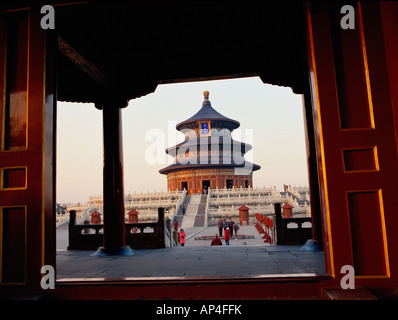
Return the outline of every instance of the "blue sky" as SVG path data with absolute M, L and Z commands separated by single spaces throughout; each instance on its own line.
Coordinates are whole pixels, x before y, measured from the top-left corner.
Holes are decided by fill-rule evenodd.
M 209 99 L 213 108 L 225 116 L 240 122 L 241 126 L 233 135 L 235 139 L 254 145 L 252 150 L 247 154 L 247 158 L 262 167 L 259 171 L 254 172 L 253 184 L 258 187 L 275 185 L 280 190 L 284 184 L 299 185 L 308 185 L 302 101 L 301 95 L 293 94 L 290 88 L 266 85 L 257 77 L 247 78 L 159 85 L 154 93 L 130 101 L 128 107 L 123 110 L 124 180 L 125 192 L 153 192 L 167 189 L 166 176 L 159 174 L 158 170 L 168 165 L 168 157 L 164 152 L 165 148 L 172 146 L 178 136 L 174 125 L 194 115 L 201 108 L 205 89 L 210 92 Z M 58 102 L 57 139 L 57 202 L 86 202 L 90 195 L 102 194 L 102 113 L 91 104 L 77 104 Z M 148 164 L 145 154 L 155 142 L 165 147 L 157 156 L 163 163 Z M 151 135 L 158 141 L 149 141 Z

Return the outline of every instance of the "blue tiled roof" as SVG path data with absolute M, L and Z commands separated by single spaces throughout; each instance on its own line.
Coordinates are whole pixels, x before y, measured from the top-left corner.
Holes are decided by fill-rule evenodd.
M 210 101 L 208 100 L 208 96 L 206 97 L 205 95 L 205 99 L 202 104 L 202 108 L 194 115 L 188 119 L 178 124 L 176 127 L 179 130 L 183 129 L 184 125 L 194 122 L 199 121 L 209 120 L 218 121 L 228 122 L 227 128 L 231 129 L 235 129 L 239 127 L 240 123 L 237 121 L 224 116 L 214 109 L 211 105 Z

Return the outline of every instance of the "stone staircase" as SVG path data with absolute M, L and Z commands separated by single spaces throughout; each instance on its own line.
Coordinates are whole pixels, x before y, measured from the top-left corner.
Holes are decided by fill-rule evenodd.
M 179 207 L 179 209 L 174 216 L 174 218 L 178 223 L 179 229 L 182 225 L 182 224 L 184 217 L 182 211 L 182 207 L 186 207 L 184 208 L 186 209 L 190 201 L 190 196 L 186 195 L 186 196 L 182 205 L 182 206 Z
M 185 216 L 182 216 L 182 210 L 177 213 L 178 218 L 182 217 L 181 228 L 201 227 L 205 226 L 205 208 L 207 199 L 207 195 L 192 195 L 190 196 L 186 196 L 183 205 L 186 209 Z M 177 220 L 179 224 L 181 223 Z
M 203 227 L 206 225 L 205 216 L 205 212 L 207 199 L 207 195 L 201 195 L 201 199 L 198 208 L 194 223 L 194 227 Z

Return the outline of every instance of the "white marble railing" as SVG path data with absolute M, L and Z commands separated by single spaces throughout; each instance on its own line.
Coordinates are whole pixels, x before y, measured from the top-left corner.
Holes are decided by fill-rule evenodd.
M 292 194 L 293 195 L 297 198 L 300 199 L 302 199 L 301 194 L 293 188 L 289 186 L 287 188 L 287 192 Z
M 137 210 L 137 208 L 145 208 L 172 207 L 176 206 L 178 202 L 178 200 L 172 200 L 166 199 L 168 200 L 146 200 L 136 201 L 126 202 L 125 205 L 126 209 L 130 209 L 133 208 Z
M 217 189 L 213 189 L 212 188 L 208 206 L 208 213 L 209 217 L 215 216 L 236 215 L 238 214 L 238 209 L 241 205 L 245 205 L 249 207 L 252 213 L 271 214 L 274 210 L 273 203 L 288 203 L 293 206 L 293 214 L 301 214 L 310 215 L 310 208 L 306 203 L 303 205 L 299 205 L 297 199 L 303 199 L 304 195 L 300 195 L 297 190 L 291 187 L 288 188 L 288 192 L 284 196 L 274 187 L 264 188 L 257 188 Z M 304 192 L 309 187 L 301 187 L 300 191 Z M 309 201 L 309 197 L 306 193 L 305 199 Z
M 277 202 L 284 203 L 290 203 L 293 207 L 293 213 L 310 215 L 310 207 L 306 203 L 300 207 L 296 199 L 304 199 L 309 201 L 309 187 L 287 187 L 287 193 L 283 196 L 274 186 L 270 187 L 254 188 L 212 189 L 208 191 L 205 213 L 205 221 L 214 215 L 219 214 L 238 214 L 238 209 L 242 204 L 246 205 L 251 209 L 250 213 L 268 213 L 273 212 L 273 203 Z M 139 219 L 146 220 L 157 219 L 157 209 L 161 207 L 165 208 L 165 215 L 172 219 L 184 201 L 186 194 L 186 190 L 181 191 L 162 192 L 142 193 L 130 193 L 125 197 L 130 201 L 126 201 L 125 206 L 125 210 L 136 209 L 140 214 Z M 69 221 L 69 214 L 70 208 L 82 212 L 78 222 L 91 219 L 90 214 L 94 207 L 90 207 L 89 203 L 88 203 L 68 205 L 68 212 L 63 220 L 58 219 L 57 223 L 57 227 Z M 101 208 L 96 210 L 101 212 Z
M 260 194 L 269 193 L 273 192 L 274 188 L 275 187 L 264 187 L 260 188 L 256 187 L 257 188 L 230 188 L 232 189 L 225 188 L 217 189 L 219 188 L 214 189 L 210 189 L 213 195 L 213 197 L 218 196 L 239 194 L 243 195 L 244 194 Z
M 151 192 L 144 193 L 142 192 L 138 193 L 136 192 L 127 194 L 125 198 L 131 200 L 129 201 L 144 200 L 152 200 L 150 199 L 157 200 L 170 199 L 175 198 L 176 200 L 182 197 L 184 193 L 184 191 L 176 190 L 178 191 L 159 192 L 155 192 L 149 193 Z

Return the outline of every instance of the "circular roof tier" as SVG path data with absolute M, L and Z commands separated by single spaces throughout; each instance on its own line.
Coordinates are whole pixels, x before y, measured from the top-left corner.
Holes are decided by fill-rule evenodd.
M 207 146 L 209 150 L 218 146 L 219 147 L 215 149 L 224 148 L 230 148 L 226 150 L 238 151 L 237 150 L 244 154 L 251 150 L 252 146 L 246 143 L 237 141 L 229 137 L 217 136 L 209 136 L 205 137 L 198 137 L 186 140 L 172 147 L 167 148 L 165 151 L 168 154 L 172 155 L 175 153 L 177 153 L 179 148 L 184 147 L 188 148 L 196 146 L 199 151 L 201 146 Z
M 196 125 L 196 122 L 201 121 L 212 121 L 212 128 L 225 128 L 231 130 L 231 131 L 239 127 L 241 125 L 238 121 L 228 118 L 221 114 L 212 107 L 210 101 L 208 100 L 209 96 L 209 92 L 204 90 L 203 94 L 204 96 L 204 100 L 202 104 L 202 108 L 194 115 L 188 119 L 176 125 L 176 129 L 180 131 L 185 128 L 194 129 Z

